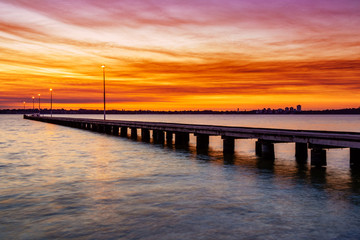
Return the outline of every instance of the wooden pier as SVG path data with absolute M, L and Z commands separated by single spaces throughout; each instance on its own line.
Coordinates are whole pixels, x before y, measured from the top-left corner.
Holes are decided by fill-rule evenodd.
M 275 159 L 274 143 L 295 143 L 295 152 L 296 160 L 300 162 L 306 161 L 308 157 L 308 149 L 311 149 L 311 165 L 319 167 L 326 166 L 326 149 L 333 148 L 350 148 L 350 168 L 360 168 L 360 133 L 354 132 L 323 131 L 295 130 L 263 128 L 237 127 L 226 126 L 204 125 L 154 122 L 111 120 L 76 118 L 48 117 L 40 116 L 24 115 L 24 119 L 28 119 L 77 128 L 109 134 L 124 137 L 128 137 L 128 129 L 130 129 L 131 138 L 137 139 L 138 133 L 137 129 L 140 129 L 142 141 L 149 142 L 152 134 L 152 138 L 154 143 L 173 145 L 173 137 L 175 137 L 174 145 L 188 145 L 190 133 L 196 135 L 196 146 L 199 150 L 209 148 L 209 136 L 220 136 L 223 140 L 223 150 L 224 154 L 234 154 L 235 144 L 235 139 L 257 139 L 255 146 L 256 154 L 262 158 L 271 160 Z

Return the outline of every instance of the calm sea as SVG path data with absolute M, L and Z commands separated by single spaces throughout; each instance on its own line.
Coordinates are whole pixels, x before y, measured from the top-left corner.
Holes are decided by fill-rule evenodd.
M 191 135 L 189 148 L 184 149 L 150 143 L 39 122 L 22 119 L 22 115 L 0 115 L 0 239 L 170 239 L 307 239 L 360 239 L 360 174 L 349 170 L 349 149 L 331 149 L 327 151 L 328 167 L 321 169 L 311 168 L 309 164 L 297 165 L 294 155 L 294 144 L 287 143 L 275 145 L 276 157 L 274 162 L 265 161 L 255 157 L 255 140 L 237 140 L 235 157 L 223 159 L 222 144 L 220 137 L 210 137 L 210 151 L 206 154 L 198 154 L 195 147 L 196 139 Z M 238 126 L 351 131 L 360 132 L 360 116 L 330 115 L 311 116 L 301 115 L 107 115 L 109 119 L 173 122 Z M 72 115 L 72 117 L 102 118 L 102 115 Z

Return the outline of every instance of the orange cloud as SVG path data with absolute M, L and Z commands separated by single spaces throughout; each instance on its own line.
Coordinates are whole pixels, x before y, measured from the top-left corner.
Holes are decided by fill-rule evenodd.
M 247 1 L 224 0 L 220 2 L 196 0 L 190 1 L 149 1 L 144 0 L 106 1 L 85 0 L 59 1 L 46 1 L 2 0 L 0 6 L 0 108 L 21 107 L 23 101 L 38 93 L 43 93 L 45 103 L 49 98 L 48 88 L 53 88 L 58 107 L 71 108 L 102 108 L 102 78 L 101 65 L 106 64 L 107 95 L 110 108 L 151 109 L 219 109 L 277 107 L 290 104 L 301 104 L 309 108 L 358 107 L 359 97 L 360 55 L 360 29 L 359 2 L 354 0 L 334 1 L 291 1 L 275 0 L 270 2 L 261 0 Z

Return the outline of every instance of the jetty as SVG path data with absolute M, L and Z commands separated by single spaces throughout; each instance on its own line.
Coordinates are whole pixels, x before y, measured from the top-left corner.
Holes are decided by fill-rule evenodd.
M 130 137 L 134 139 L 138 139 L 138 129 L 143 142 L 150 142 L 150 138 L 154 143 L 163 144 L 185 146 L 189 144 L 190 134 L 193 134 L 196 138 L 196 149 L 201 150 L 208 149 L 210 136 L 221 136 L 223 143 L 223 153 L 226 155 L 234 154 L 235 150 L 235 139 L 258 139 L 255 143 L 255 151 L 257 155 L 265 159 L 275 160 L 275 155 L 274 144 L 279 143 L 295 143 L 295 157 L 298 162 L 305 162 L 308 158 L 308 149 L 311 149 L 311 165 L 317 167 L 322 167 L 327 165 L 326 154 L 326 149 L 335 148 L 350 148 L 350 153 L 349 160 L 351 168 L 360 168 L 360 133 L 356 132 L 324 131 L 302 130 L 277 129 L 269 128 L 236 127 L 230 126 L 204 125 L 157 122 L 133 121 L 113 120 L 107 120 L 80 118 L 51 117 L 35 115 L 24 115 L 24 119 L 34 120 L 49 123 L 92 131 L 124 137 L 128 137 L 128 132 L 130 129 Z

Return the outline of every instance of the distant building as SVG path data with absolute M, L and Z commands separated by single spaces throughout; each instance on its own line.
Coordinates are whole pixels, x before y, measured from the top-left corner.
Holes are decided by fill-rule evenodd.
M 297 105 L 297 107 L 296 108 L 292 107 L 286 107 L 283 109 L 281 108 L 277 109 L 265 108 L 256 110 L 255 113 L 262 114 L 274 114 L 272 113 L 279 114 L 279 113 L 286 114 L 300 112 L 301 112 L 301 105 Z
M 301 112 L 302 111 L 301 106 L 302 105 L 297 105 L 296 111 L 297 110 L 299 112 Z

